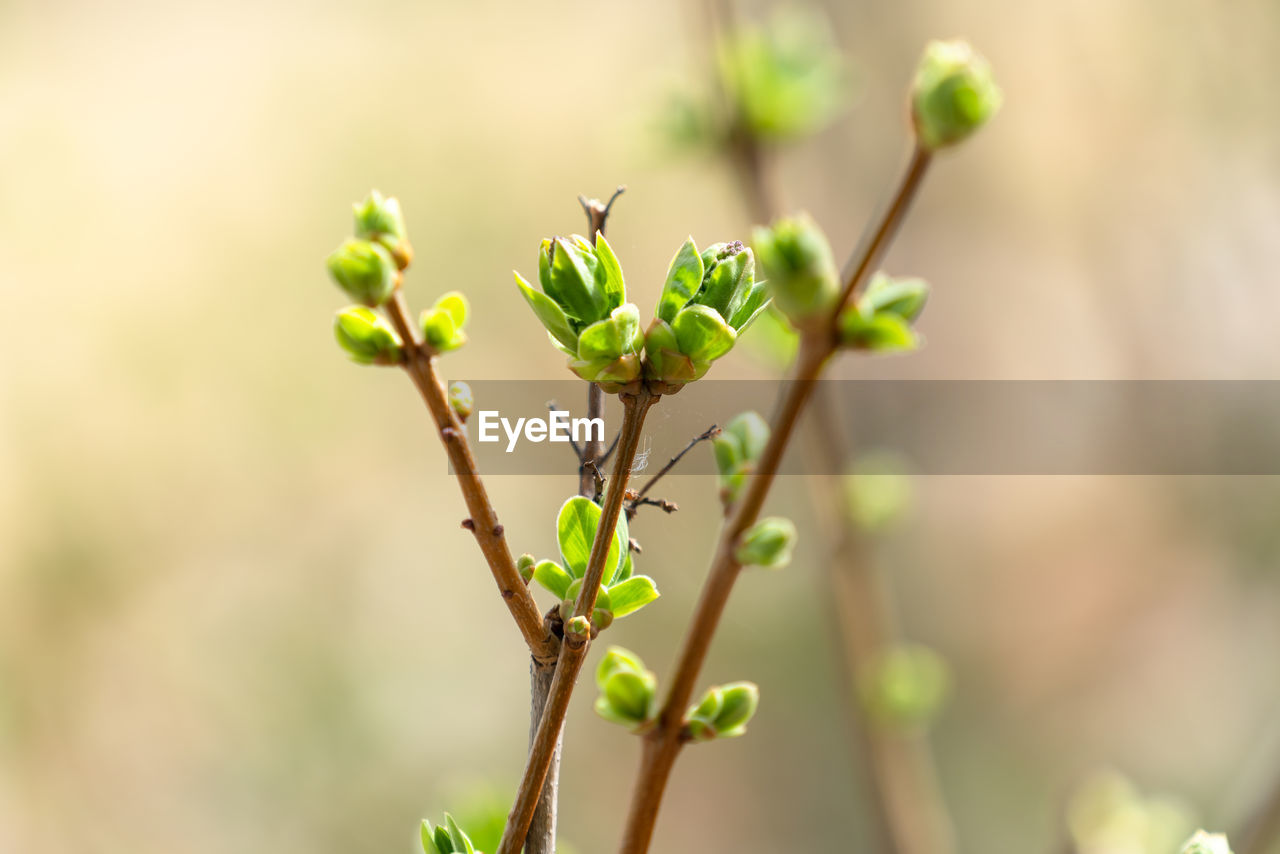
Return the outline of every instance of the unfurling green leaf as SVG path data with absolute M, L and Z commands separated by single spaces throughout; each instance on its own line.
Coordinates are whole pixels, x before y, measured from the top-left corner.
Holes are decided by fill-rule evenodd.
M 398 275 L 396 263 L 388 251 L 381 245 L 367 240 L 351 239 L 345 242 L 327 258 L 327 266 L 332 278 L 353 300 L 370 307 L 380 306 L 388 300 L 394 291 Z
M 557 521 L 557 537 L 565 568 L 573 578 L 578 579 L 584 576 L 601 514 L 601 508 L 586 497 L 574 496 L 567 500 L 560 510 Z M 624 514 L 619 514 L 618 522 L 607 554 L 602 582 L 605 586 L 611 583 L 624 564 L 629 541 L 628 527 Z
M 759 260 L 775 304 L 795 326 L 802 327 L 827 318 L 842 290 L 835 260 L 825 235 L 806 213 L 779 219 L 770 228 L 758 227 L 753 234 L 753 247 Z
M 641 730 L 653 717 L 656 709 L 656 695 L 657 681 L 653 673 L 647 670 L 637 655 L 619 647 L 610 647 L 597 668 L 596 681 L 601 693 L 595 703 L 595 709 L 601 717 L 627 727 L 633 731 Z
M 408 240 L 400 204 L 396 198 L 384 198 L 376 189 L 363 202 L 353 205 L 356 237 L 379 243 L 392 255 L 399 269 L 404 270 L 412 260 L 413 253 Z
M 543 240 L 539 257 L 539 280 L 542 291 L 537 291 L 517 273 L 516 280 L 522 294 L 558 348 L 571 357 L 569 368 L 584 379 L 598 383 L 608 391 L 617 391 L 640 377 L 643 342 L 638 308 L 626 302 L 625 284 L 620 264 L 603 235 L 597 234 L 595 245 L 581 236 Z
M 452 381 L 448 389 L 448 397 L 451 408 L 461 421 L 465 422 L 474 410 L 474 397 L 468 384 L 461 381 Z
M 559 565 L 550 560 L 544 560 L 537 563 L 532 571 L 532 578 L 543 587 L 557 597 L 557 599 L 563 601 L 569 598 L 569 589 L 575 580 Z
M 900 644 L 883 651 L 859 679 L 863 702 L 873 718 L 883 725 L 906 727 L 917 727 L 929 724 L 941 710 L 950 691 L 951 675 L 946 660 L 927 646 L 916 644 Z
M 702 377 L 713 362 L 731 350 L 739 336 L 768 305 L 767 291 L 763 282 L 755 282 L 753 254 L 739 242 L 714 244 L 700 253 L 690 237 L 673 258 L 654 318 L 644 335 L 645 377 L 675 388 Z
M 794 524 L 790 520 L 780 517 L 769 517 L 759 521 L 742 535 L 734 556 L 742 565 L 754 565 L 769 568 L 780 568 L 786 566 L 790 561 L 797 535 Z
M 615 618 L 620 618 L 635 612 L 657 599 L 660 595 L 653 580 L 647 576 L 639 575 L 617 583 L 607 588 L 612 613 Z
M 713 450 L 719 475 L 720 497 L 726 511 L 735 503 L 748 475 L 753 469 L 769 439 L 770 429 L 767 423 L 758 413 L 748 411 L 737 415 L 729 421 L 719 435 L 713 439 Z
M 429 820 L 423 820 L 421 827 L 421 838 L 424 854 L 477 854 L 471 841 L 454 820 L 450 814 L 446 812 L 444 825 L 432 826 Z
M 746 726 L 757 710 L 759 699 L 759 687 L 750 681 L 710 687 L 698 704 L 690 709 L 686 716 L 685 727 L 691 739 L 698 741 L 707 741 L 717 738 L 737 737 L 746 733 Z
M 459 348 L 468 341 L 464 329 L 469 311 L 469 305 L 465 297 L 459 292 L 454 291 L 442 295 L 432 307 L 423 311 L 420 321 L 426 345 L 436 352 L 448 352 Z
M 926 48 L 917 70 L 912 92 L 913 119 L 919 143 L 924 149 L 932 151 L 961 142 L 983 125 L 999 110 L 1003 97 L 995 82 L 989 65 L 966 41 L 931 41 Z
M 335 339 L 353 361 L 363 364 L 393 365 L 403 361 L 402 342 L 388 323 L 369 308 L 361 306 L 351 306 L 336 313 L 334 324 Z
M 1211 834 L 1199 829 L 1184 845 L 1181 854 L 1232 854 L 1227 837 L 1222 834 Z

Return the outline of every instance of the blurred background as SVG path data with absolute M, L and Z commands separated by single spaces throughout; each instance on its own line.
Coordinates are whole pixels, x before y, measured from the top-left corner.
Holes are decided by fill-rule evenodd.
M 470 538 L 457 526 L 465 511 L 419 399 L 401 374 L 351 366 L 332 342 L 331 317 L 344 298 L 325 278 L 322 259 L 350 231 L 349 205 L 373 187 L 401 197 L 418 254 L 407 288 L 416 308 L 457 287 L 473 300 L 472 343 L 447 361 L 451 377 L 528 380 L 564 374 L 563 362 L 512 287 L 511 268 L 533 272 L 539 239 L 584 228 L 576 195 L 604 196 L 625 182 L 609 231 L 636 301 L 648 310 L 679 242 L 746 238 L 752 220 L 723 160 L 671 138 L 672 97 L 705 88 L 714 59 L 700 3 L 156 2 L 0 2 L 0 288 L 9 311 L 0 370 L 0 852 L 28 853 L 412 852 L 423 815 L 504 813 L 522 768 L 527 730 L 527 658 Z M 1084 0 L 1075 4 L 908 0 L 817 4 L 848 63 L 846 98 L 822 129 L 777 153 L 784 205 L 812 211 L 843 257 L 901 166 L 908 140 L 903 93 L 928 38 L 966 36 L 993 62 L 1006 108 L 969 145 L 940 157 L 888 262 L 935 285 L 922 325 L 930 346 L 909 358 L 842 361 L 842 376 L 947 379 L 1276 379 L 1280 369 L 1273 319 L 1280 313 L 1280 122 L 1275 95 L 1280 9 L 1272 0 Z M 911 509 L 874 544 L 904 632 L 946 660 L 950 699 L 931 719 L 938 778 L 962 851 L 1149 851 L 1154 830 L 1093 832 L 1119 822 L 1240 829 L 1280 776 L 1280 485 L 1274 478 L 915 477 Z M 743 575 L 702 681 L 756 680 L 764 697 L 748 738 L 688 750 L 677 768 L 655 841 L 661 851 L 878 850 L 825 579 L 826 553 L 807 516 L 805 479 L 785 477 L 770 502 L 799 519 L 802 543 L 789 570 Z M 719 522 L 713 477 L 668 480 L 680 513 L 642 515 L 632 527 L 664 598 L 609 632 L 665 678 L 696 595 Z M 561 837 L 583 854 L 615 847 L 638 753 L 637 740 L 592 714 L 593 684 L 584 678 L 574 699 L 564 754 Z M 562 477 L 499 477 L 488 484 L 515 549 L 554 554 L 554 510 L 577 486 L 572 461 Z M 713 369 L 718 378 L 774 376 L 768 363 L 738 351 Z M 769 20 L 770 6 L 746 3 L 741 18 Z

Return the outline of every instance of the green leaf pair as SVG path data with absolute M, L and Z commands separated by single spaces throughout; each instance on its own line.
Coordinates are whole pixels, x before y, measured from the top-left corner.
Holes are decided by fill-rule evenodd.
M 423 311 L 420 318 L 420 323 L 427 346 L 438 353 L 456 350 L 466 343 L 467 337 L 463 329 L 468 316 L 469 305 L 466 299 L 460 292 L 452 291 L 441 296 L 432 307 Z
M 573 617 L 576 600 L 580 592 L 602 511 L 592 500 L 575 495 L 562 506 L 557 522 L 557 534 L 563 565 L 551 560 L 539 561 L 533 569 L 531 578 L 561 600 L 561 616 L 567 621 Z M 605 570 L 590 623 L 598 631 L 607 628 L 613 620 L 634 613 L 660 596 L 651 577 L 633 575 L 628 526 L 624 514 L 620 514 L 605 560 Z
M 735 503 L 748 475 L 754 468 L 768 442 L 770 435 L 769 425 L 757 412 L 749 411 L 735 415 L 712 441 L 714 456 L 718 471 L 721 500 L 726 512 Z
M 413 254 L 408 240 L 400 204 L 397 198 L 384 198 L 378 190 L 373 190 L 364 202 L 354 204 L 355 232 L 358 238 L 378 243 L 391 254 L 399 269 L 403 270 L 410 264 Z
M 360 306 L 350 306 L 337 312 L 334 321 L 334 332 L 337 342 L 348 354 L 353 361 L 364 364 L 395 365 L 403 360 L 402 341 L 389 324 L 368 307 Z
M 990 119 L 1000 108 L 1003 95 L 996 85 L 988 62 L 965 41 L 930 41 L 918 66 L 912 93 L 913 120 L 920 146 L 930 151 L 957 144 L 967 138 Z
M 625 283 L 620 265 L 604 236 L 597 233 L 595 245 L 582 236 L 543 240 L 539 258 L 539 279 L 542 291 L 535 290 L 518 272 L 514 275 L 521 292 L 557 347 L 571 357 L 570 368 L 583 379 L 600 383 L 607 391 L 617 391 L 640 376 L 643 340 L 637 306 L 626 303 Z
M 713 362 L 731 350 L 738 336 L 768 305 L 768 294 L 764 283 L 755 281 L 755 265 L 753 253 L 739 242 L 713 244 L 700 254 L 691 236 L 673 258 L 653 320 L 645 334 L 645 377 L 676 387 L 703 377 Z
M 840 296 L 841 290 L 837 266 L 826 236 L 807 214 L 802 213 L 792 217 L 780 218 L 769 227 L 757 227 L 753 234 L 753 247 L 768 281 L 774 304 L 792 323 L 801 328 L 818 321 L 825 321 Z
M 848 348 L 880 352 L 910 351 L 920 348 L 922 340 L 912 326 L 926 304 L 929 292 L 928 283 L 921 279 L 895 279 L 883 273 L 877 273 L 856 303 L 843 309 L 837 321 L 842 344 Z
M 759 521 L 743 534 L 735 551 L 735 559 L 744 566 L 757 566 L 773 569 L 785 567 L 790 562 L 797 536 L 796 528 L 790 520 L 782 517 L 768 517 Z
M 759 688 L 754 682 L 738 682 L 709 688 L 700 702 L 689 710 L 685 722 L 685 727 L 691 739 L 697 741 L 708 741 L 718 738 L 738 737 L 746 733 L 746 726 L 757 710 L 759 699 Z
M 859 685 L 864 706 L 874 719 L 882 725 L 901 727 L 918 727 L 928 725 L 942 709 L 950 692 L 951 674 L 949 665 L 938 653 L 926 646 L 918 644 L 899 644 L 883 651 L 868 669 L 860 676 Z
M 642 731 L 655 717 L 657 681 L 653 673 L 646 669 L 641 659 L 633 653 L 620 647 L 612 646 L 608 650 L 597 668 L 596 680 L 600 693 L 595 703 L 595 712 L 605 719 L 622 725 L 634 732 Z
M 433 826 L 429 820 L 423 819 L 421 826 L 421 838 L 424 854 L 478 854 L 471 841 L 454 820 L 450 814 L 445 812 L 445 824 Z

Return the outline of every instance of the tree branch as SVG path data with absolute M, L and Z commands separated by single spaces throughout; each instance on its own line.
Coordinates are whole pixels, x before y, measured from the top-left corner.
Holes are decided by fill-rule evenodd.
M 692 618 L 665 701 L 653 729 L 646 734 L 642 760 L 620 849 L 623 854 L 643 854 L 648 851 L 662 797 L 680 748 L 684 713 L 692 698 L 698 676 L 741 567 L 734 555 L 739 538 L 757 519 L 801 413 L 810 398 L 821 371 L 837 347 L 836 320 L 843 305 L 860 288 L 897 231 L 930 161 L 917 146 L 890 204 L 861 248 L 853 255 L 841 300 L 833 307 L 827 327 L 815 327 L 803 335 L 791 381 L 773 419 L 770 438 L 745 493 L 722 532 L 703 590 Z
M 575 634 L 566 622 L 565 634 L 543 715 L 530 751 L 525 771 L 496 854 L 519 854 L 526 838 L 535 807 L 554 756 L 575 684 L 586 657 L 590 641 L 589 634 Z M 600 518 L 575 608 L 575 616 L 584 616 L 589 620 L 594 609 L 605 567 L 605 563 L 623 505 L 631 468 L 637 452 L 645 418 L 649 409 L 659 398 L 643 388 L 639 393 L 622 395 L 624 410 L 622 430 L 613 475 L 608 484 Z
M 558 779 L 562 748 L 562 733 L 558 733 L 550 758 L 525 841 L 525 854 L 554 854 L 558 805 Z M 539 662 L 535 660 L 531 665 L 530 750 L 533 751 L 557 671 L 557 661 Z M 595 500 L 599 465 L 602 461 L 603 435 L 593 439 L 590 435 L 581 447 L 570 440 L 578 459 L 579 495 Z M 626 188 L 620 185 L 606 203 L 579 195 L 578 199 L 588 217 L 589 240 L 595 245 L 597 233 L 604 233 L 613 204 Z M 589 383 L 587 391 L 586 418 L 591 419 L 603 418 L 603 391 L 596 383 Z
M 533 657 L 542 661 L 554 660 L 558 652 L 559 641 L 547 631 L 537 605 L 517 569 L 504 533 L 477 470 L 476 463 L 461 422 L 449 404 L 445 385 L 435 369 L 433 353 L 421 343 L 413 326 L 401 291 L 398 286 L 386 309 L 389 319 L 402 340 L 406 358 L 404 367 L 422 396 L 435 422 L 454 471 L 470 515 L 466 527 L 473 532 L 503 598 Z

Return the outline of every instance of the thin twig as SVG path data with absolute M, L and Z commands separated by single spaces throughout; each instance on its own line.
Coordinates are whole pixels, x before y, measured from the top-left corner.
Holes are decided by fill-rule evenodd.
M 701 442 L 710 440 L 720 435 L 722 431 L 719 426 L 713 424 L 710 428 L 694 438 L 679 452 L 670 459 L 661 469 L 648 479 L 644 485 L 629 502 L 627 509 L 627 514 L 629 519 L 634 517 L 639 506 L 646 505 L 660 506 L 667 514 L 678 508 L 670 502 L 647 500 L 646 496 L 658 481 L 671 471 L 688 452 Z
M 525 854 L 554 854 L 558 806 L 558 778 L 563 734 L 559 733 L 554 746 L 525 840 Z M 598 466 L 602 461 L 603 434 L 597 437 L 589 430 L 587 439 L 581 446 L 570 436 L 570 444 L 578 461 L 579 495 L 596 500 L 602 480 Z M 557 670 L 557 661 L 546 663 L 534 662 L 531 672 L 530 749 L 534 750 Z M 612 205 L 626 188 L 619 186 L 606 204 L 579 196 L 579 201 L 587 215 L 589 238 L 594 245 L 597 234 L 604 233 Z M 603 391 L 596 383 L 589 383 L 587 390 L 586 418 L 603 419 Z
M 449 404 L 446 388 L 434 365 L 434 355 L 422 345 L 409 319 L 409 313 L 402 292 L 398 287 L 386 307 L 389 319 L 403 341 L 406 358 L 403 366 L 420 392 L 436 424 L 470 514 L 467 528 L 473 532 L 502 596 L 534 658 L 541 661 L 554 660 L 558 653 L 559 642 L 546 630 L 540 610 L 518 572 L 504 532 L 477 471 L 477 465 L 462 424 Z
M 531 748 L 526 766 L 497 854 L 518 854 L 523 846 L 537 801 L 558 742 L 572 693 L 590 643 L 590 636 L 571 633 L 566 622 L 565 636 L 541 722 Z M 612 477 L 609 483 L 574 613 L 591 619 L 618 519 L 621 514 L 631 467 L 638 449 L 645 416 L 658 397 L 642 389 L 638 394 L 625 396 L 622 435 Z
M 734 554 L 740 537 L 757 520 L 798 420 L 825 365 L 837 347 L 836 318 L 842 305 L 861 285 L 893 237 L 930 161 L 916 146 L 908 169 L 900 182 L 889 207 L 851 263 L 843 300 L 833 308 L 827 329 L 814 328 L 803 335 L 791 380 L 771 424 L 771 435 L 745 493 L 722 532 L 703 590 L 686 634 L 670 686 L 655 726 L 646 734 L 641 764 L 620 849 L 621 854 L 643 854 L 648 851 L 663 794 L 682 744 L 683 718 L 711 643 L 741 567 Z

